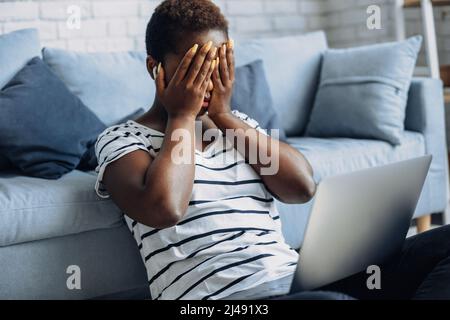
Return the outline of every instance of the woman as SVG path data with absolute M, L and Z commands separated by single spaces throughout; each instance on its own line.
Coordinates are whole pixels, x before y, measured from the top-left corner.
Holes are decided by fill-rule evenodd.
M 274 202 L 274 197 L 286 203 L 304 203 L 311 199 L 315 191 L 312 168 L 303 155 L 293 148 L 266 135 L 256 122 L 245 115 L 231 110 L 230 102 L 234 78 L 233 42 L 228 38 L 228 24 L 218 8 L 210 0 L 165 0 L 157 7 L 147 27 L 146 39 L 148 71 L 156 84 L 157 92 L 152 108 L 139 119 L 108 128 L 97 139 L 96 151 L 99 162 L 96 189 L 100 196 L 111 197 L 126 215 L 126 221 L 137 242 L 147 270 L 152 299 L 190 299 L 261 298 L 287 294 L 299 255 L 286 244 L 282 235 L 279 217 Z M 332 294 L 304 293 L 290 298 L 333 298 Z M 264 174 L 276 161 L 278 170 L 271 174 Z M 332 290 L 355 293 L 341 285 Z M 356 282 L 351 288 L 360 288 L 356 280 L 349 279 L 345 284 Z M 447 249 L 438 259 L 449 257 Z M 448 239 L 449 231 L 444 229 L 440 231 Z

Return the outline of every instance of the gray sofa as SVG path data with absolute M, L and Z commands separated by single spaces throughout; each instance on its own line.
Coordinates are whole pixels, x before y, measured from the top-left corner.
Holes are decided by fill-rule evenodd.
M 22 176 L 14 171 L 0 172 L 0 299 L 40 299 L 139 298 L 149 297 L 145 270 L 137 247 L 123 220 L 122 212 L 109 200 L 101 199 L 94 193 L 95 172 L 74 171 L 57 180 L 47 180 Z M 301 136 L 313 102 L 320 70 L 321 52 L 327 48 L 323 32 L 308 35 L 273 39 L 261 39 L 239 44 L 236 54 L 237 65 L 243 64 L 256 57 L 263 59 L 267 69 L 270 88 L 277 108 L 289 136 L 288 142 L 303 152 L 312 164 L 317 182 L 325 177 L 398 161 L 426 154 L 433 154 L 433 161 L 415 215 L 416 217 L 445 211 L 448 200 L 447 153 L 445 139 L 444 115 L 441 81 L 416 77 L 413 81 L 409 93 L 404 131 L 401 144 L 395 147 L 382 141 L 341 138 L 324 139 Z M 302 205 L 289 205 L 278 203 L 284 235 L 288 243 L 295 248 L 300 247 L 312 202 Z M 81 289 L 70 290 L 66 284 L 71 274 L 68 268 L 73 265 L 79 266 L 81 273 Z M 270 55 L 284 54 L 279 50 L 289 50 L 294 57 L 286 57 L 286 61 L 273 59 Z M 291 52 L 302 48 L 308 42 L 308 49 Z M 66 79 L 69 88 L 75 85 Z

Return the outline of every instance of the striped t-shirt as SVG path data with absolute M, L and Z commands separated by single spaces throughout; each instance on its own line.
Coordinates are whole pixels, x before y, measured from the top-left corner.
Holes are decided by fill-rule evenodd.
M 175 226 L 160 230 L 141 224 L 125 215 L 125 220 L 135 239 L 146 267 L 150 291 L 153 299 L 221 299 L 239 291 L 251 289 L 263 283 L 292 275 L 297 264 L 298 254 L 286 244 L 281 231 L 280 219 L 272 196 L 265 187 L 260 177 L 220 131 L 217 138 L 203 152 L 195 151 L 195 176 L 192 194 L 187 211 L 181 221 Z M 164 134 L 130 120 L 125 123 L 108 128 L 97 138 L 96 151 L 99 165 L 96 169 L 98 176 L 95 188 L 98 195 L 105 198 L 109 196 L 102 183 L 103 172 L 108 164 L 133 151 L 143 150 L 149 153 L 151 157 L 156 157 L 164 139 Z M 259 128 L 257 122 L 238 112 L 233 111 L 234 115 L 240 118 L 254 128 Z

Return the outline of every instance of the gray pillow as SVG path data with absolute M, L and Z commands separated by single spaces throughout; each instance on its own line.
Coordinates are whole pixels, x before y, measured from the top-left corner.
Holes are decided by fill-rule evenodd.
M 404 130 L 405 111 L 408 91 L 412 77 L 418 52 L 421 48 L 422 36 L 415 36 L 403 41 L 366 46 L 356 48 L 327 50 L 324 55 L 320 83 L 315 102 L 307 129 L 306 135 L 321 137 L 342 137 L 376 139 L 386 141 L 395 145 L 400 143 L 400 137 Z
M 266 79 L 262 60 L 257 60 L 246 65 L 236 68 L 235 75 L 235 83 L 231 103 L 232 108 L 246 114 L 258 122 L 261 128 L 266 129 L 279 129 L 279 140 L 285 140 L 285 133 L 279 117 L 273 107 L 273 101 L 270 92 L 269 86 Z M 272 132 L 268 131 L 269 135 Z

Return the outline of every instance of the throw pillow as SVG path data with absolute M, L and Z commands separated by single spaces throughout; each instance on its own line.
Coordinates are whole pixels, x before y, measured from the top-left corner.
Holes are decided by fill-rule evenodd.
M 0 152 L 17 168 L 24 174 L 41 178 L 56 179 L 77 167 L 90 142 L 96 139 L 98 134 L 107 127 L 76 97 L 67 88 L 39 57 L 35 57 L 26 64 L 0 92 Z
M 306 134 L 310 136 L 325 137 L 345 137 L 383 140 L 395 145 L 400 143 L 400 137 L 404 130 L 407 96 L 417 57 L 422 41 L 422 36 L 415 36 L 404 41 L 366 46 L 357 48 L 328 50 L 324 55 L 320 83 L 315 102 Z

